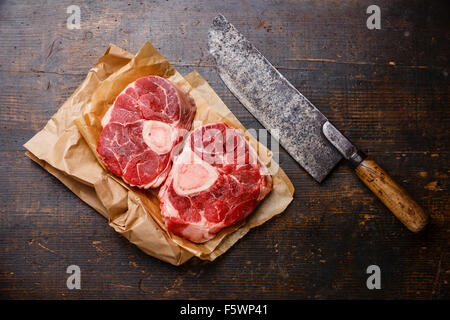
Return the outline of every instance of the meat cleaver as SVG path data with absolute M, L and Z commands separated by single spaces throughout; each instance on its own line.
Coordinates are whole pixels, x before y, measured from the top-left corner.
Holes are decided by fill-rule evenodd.
M 277 71 L 273 65 L 222 15 L 218 15 L 214 20 L 208 35 L 209 52 L 214 57 L 219 75 L 230 90 L 240 101 L 280 143 L 297 162 L 319 183 L 323 181 L 333 168 L 343 157 L 349 161 L 358 176 L 409 230 L 417 232 L 423 229 L 427 223 L 428 218 L 421 207 L 373 160 L 369 159 L 340 132 L 334 127 L 320 111 Z

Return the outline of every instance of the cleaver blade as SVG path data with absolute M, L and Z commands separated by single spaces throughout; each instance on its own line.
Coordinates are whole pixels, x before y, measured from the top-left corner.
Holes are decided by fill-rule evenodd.
M 209 52 L 214 57 L 220 77 L 230 90 L 249 111 L 279 142 L 296 161 L 318 182 L 322 182 L 337 163 L 341 160 L 342 156 L 325 137 L 322 131 L 322 126 L 329 120 L 306 98 L 231 24 L 227 20 L 223 15 L 218 15 L 214 20 L 208 35 Z
M 215 59 L 219 75 L 230 90 L 240 101 L 271 133 L 298 163 L 316 180 L 321 183 L 343 156 L 348 160 L 357 175 L 366 185 L 409 230 L 417 232 L 423 229 L 427 224 L 428 216 L 420 206 L 401 186 L 397 184 L 381 166 L 362 152 L 331 124 L 323 114 L 316 108 L 291 84 L 277 71 L 273 65 L 226 20 L 224 16 L 218 15 L 214 20 L 208 35 L 209 52 Z

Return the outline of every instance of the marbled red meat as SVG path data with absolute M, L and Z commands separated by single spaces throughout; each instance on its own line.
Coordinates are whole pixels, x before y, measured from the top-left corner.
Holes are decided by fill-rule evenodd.
M 190 96 L 168 80 L 157 76 L 146 76 L 138 79 L 126 87 L 117 97 L 114 103 L 102 119 L 103 129 L 99 137 L 97 151 L 103 163 L 115 174 L 122 177 L 128 184 L 142 188 L 158 187 L 164 182 L 170 170 L 172 154 L 175 146 L 179 143 L 190 128 L 196 109 L 195 103 Z
M 194 242 L 201 243 L 212 239 L 220 230 L 237 222 L 248 216 L 262 199 L 270 192 L 272 185 L 272 179 L 267 169 L 241 132 L 222 123 L 213 123 L 196 129 L 187 137 L 181 153 L 175 158 L 172 169 L 158 196 L 161 203 L 161 212 L 168 230 Z

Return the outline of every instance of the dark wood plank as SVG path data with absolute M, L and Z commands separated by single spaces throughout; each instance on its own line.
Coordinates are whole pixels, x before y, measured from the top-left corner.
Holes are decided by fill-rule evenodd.
M 439 299 L 450 297 L 449 216 L 449 82 L 447 1 L 377 1 L 382 11 L 382 30 L 371 31 L 365 28 L 367 1 L 204 1 L 85 2 L 81 5 L 81 30 L 68 30 L 66 8 L 73 3 L 69 1 L 12 1 L 0 3 L 0 152 L 2 159 L 0 181 L 0 296 L 6 298 L 131 298 L 137 299 L 186 298 L 367 298 L 396 299 L 400 298 Z M 284 213 L 252 231 L 228 252 L 212 263 L 193 259 L 181 267 L 172 266 L 146 255 L 108 227 L 104 219 L 75 196 L 56 179 L 25 157 L 22 145 L 41 128 L 84 78 L 88 70 L 111 42 L 134 53 L 148 39 L 185 75 L 197 68 L 247 128 L 262 128 L 231 94 L 218 77 L 207 51 L 207 30 L 212 19 L 219 11 L 227 16 L 291 82 L 331 119 L 333 123 L 376 160 L 415 197 L 431 215 L 430 227 L 416 235 L 407 231 L 358 180 L 344 162 L 319 186 L 281 149 L 280 164 L 296 186 L 295 199 Z M 382 290 L 367 290 L 365 269 L 371 264 L 380 265 L 382 272 Z M 78 264 L 82 272 L 82 290 L 71 291 L 66 288 L 66 266 Z

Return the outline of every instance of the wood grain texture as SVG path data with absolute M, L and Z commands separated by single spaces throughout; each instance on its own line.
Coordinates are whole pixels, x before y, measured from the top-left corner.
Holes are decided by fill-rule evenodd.
M 386 206 L 411 232 L 420 232 L 426 225 L 428 221 L 428 216 L 416 201 L 400 186 L 372 159 L 365 159 L 356 167 L 355 171 L 358 176 L 364 183 Z
M 76 299 L 105 298 L 166 299 L 170 298 L 329 299 L 337 298 L 386 299 L 450 299 L 449 146 L 450 139 L 448 18 L 449 4 L 445 1 L 376 1 L 382 12 L 382 30 L 366 29 L 366 9 L 373 1 L 248 1 L 87 1 L 81 2 L 81 30 L 66 29 L 67 8 L 73 1 L 4 1 L 0 3 L 0 166 L 0 297 L 5 298 L 51 298 Z M 318 184 L 283 150 L 279 151 L 280 164 L 296 186 L 295 199 L 285 212 L 249 233 L 224 255 L 211 263 L 193 259 L 181 267 L 174 267 L 144 254 L 108 227 L 104 218 L 78 199 L 57 180 L 25 157 L 22 145 L 38 131 L 76 88 L 110 42 L 135 53 L 147 39 L 184 74 L 197 69 L 248 129 L 262 127 L 231 94 L 218 77 L 207 51 L 207 31 L 212 18 L 220 11 L 314 104 L 353 142 L 368 153 L 430 213 L 430 223 L 424 232 L 412 234 L 365 188 L 348 165 L 341 163 L 322 184 Z M 368 290 L 365 285 L 367 265 L 378 264 L 382 272 L 382 290 Z M 65 269 L 72 264 L 80 265 L 82 275 L 82 290 L 67 290 Z

